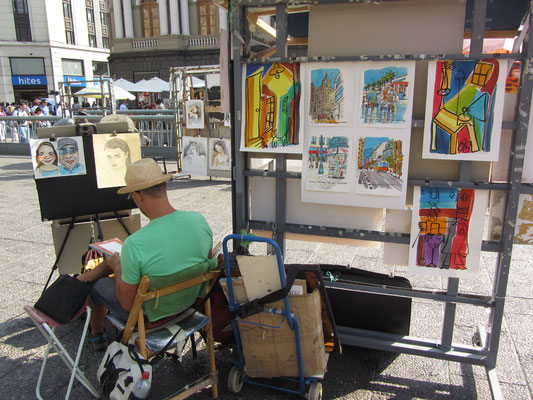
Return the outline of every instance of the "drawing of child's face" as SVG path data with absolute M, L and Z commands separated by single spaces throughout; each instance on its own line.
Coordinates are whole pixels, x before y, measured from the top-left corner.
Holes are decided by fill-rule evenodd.
M 79 158 L 78 147 L 71 145 L 67 145 L 59 148 L 59 162 L 66 168 L 70 171 L 79 163 Z
M 56 154 L 54 149 L 51 145 L 45 144 L 40 146 L 38 151 L 37 154 L 37 160 L 39 164 L 45 166 L 49 166 L 53 165 L 56 161 Z
M 120 148 L 107 148 L 104 152 L 105 156 L 110 165 L 114 169 L 122 169 L 126 167 L 127 154 L 123 152 Z

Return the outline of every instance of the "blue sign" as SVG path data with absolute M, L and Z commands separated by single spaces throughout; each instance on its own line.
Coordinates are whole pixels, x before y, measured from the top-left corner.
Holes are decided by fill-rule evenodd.
M 47 84 L 47 80 L 46 76 L 12 76 L 12 82 L 13 86 L 46 86 Z
M 86 87 L 86 78 L 83 76 L 64 76 L 64 82 L 69 82 L 71 87 Z

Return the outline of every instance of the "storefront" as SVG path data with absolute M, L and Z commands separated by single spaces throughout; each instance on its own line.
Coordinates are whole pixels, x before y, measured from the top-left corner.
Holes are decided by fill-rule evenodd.
M 44 62 L 44 58 L 20 57 L 10 57 L 13 90 L 15 101 L 25 100 L 30 102 L 35 98 L 39 98 L 48 97 L 48 88 Z

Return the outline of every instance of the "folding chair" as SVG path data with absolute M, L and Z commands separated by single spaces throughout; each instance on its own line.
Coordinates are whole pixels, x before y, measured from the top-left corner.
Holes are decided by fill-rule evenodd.
M 147 359 L 157 354 L 170 340 L 177 329 L 181 328 L 181 339 L 179 334 L 168 349 L 176 348 L 179 352 L 179 343 L 185 343 L 190 336 L 194 341 L 194 333 L 204 328 L 207 334 L 206 346 L 210 373 L 170 396 L 171 399 L 183 399 L 205 388 L 211 386 L 213 400 L 218 398 L 218 378 L 215 364 L 214 349 L 214 342 L 211 315 L 211 307 L 209 298 L 205 301 L 203 314 L 193 308 L 188 309 L 163 324 L 150 329 L 146 329 L 143 308 L 143 303 L 153 299 L 159 300 L 163 297 L 204 283 L 208 283 L 206 290 L 199 293 L 198 297 L 202 297 L 214 284 L 220 272 L 220 268 L 216 270 L 204 273 L 193 278 L 177 282 L 170 285 L 148 291 L 150 286 L 150 280 L 149 276 L 143 276 L 140 282 L 136 296 L 126 324 L 109 313 L 107 318 L 117 329 L 123 330 L 121 342 L 125 344 L 129 343 L 137 326 L 135 342 L 141 354 Z M 195 348 L 193 344 L 193 355 Z
M 100 393 L 89 381 L 85 375 L 78 367 L 89 324 L 91 311 L 90 306 L 82 307 L 73 319 L 74 320 L 86 311 L 87 313 L 86 319 L 74 360 L 55 334 L 55 329 L 61 324 L 42 312 L 27 304 L 24 309 L 39 330 L 48 341 L 36 388 L 36 395 L 38 399 L 42 399 L 40 392 L 40 388 L 51 348 L 54 348 L 67 367 L 71 370 L 71 374 L 65 400 L 69 399 L 75 378 L 96 398 L 100 398 Z

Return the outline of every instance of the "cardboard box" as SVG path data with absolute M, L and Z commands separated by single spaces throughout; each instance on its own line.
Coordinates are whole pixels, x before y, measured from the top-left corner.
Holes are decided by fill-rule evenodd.
M 299 375 L 298 368 L 295 336 L 295 332 L 290 329 L 288 323 L 279 315 L 263 312 L 247 318 L 245 321 L 277 327 L 281 325 L 279 329 L 255 325 L 242 322 L 238 323 L 245 362 L 245 372 L 252 377 L 263 377 L 267 378 L 283 376 L 297 377 Z M 291 311 L 297 315 L 300 327 L 300 333 L 304 371 L 304 376 L 322 375 L 325 371 L 327 363 L 327 357 L 325 350 L 321 316 L 321 300 L 319 291 L 315 290 L 310 294 L 293 296 L 289 296 Z M 274 308 L 283 309 L 283 302 L 281 300 L 267 305 Z

